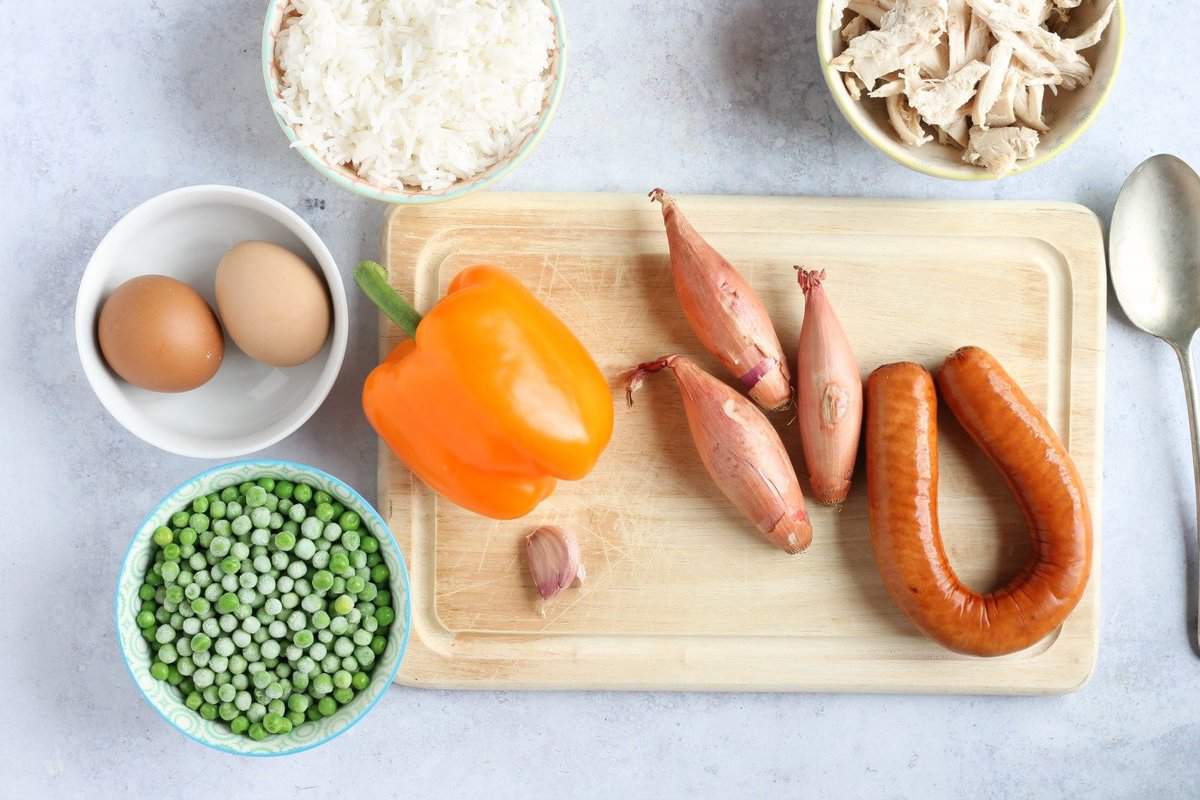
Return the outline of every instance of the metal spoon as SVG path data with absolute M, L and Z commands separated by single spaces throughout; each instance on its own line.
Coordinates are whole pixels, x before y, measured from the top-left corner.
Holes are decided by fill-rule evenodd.
M 1110 271 L 1119 302 L 1132 324 L 1172 345 L 1182 368 L 1189 415 L 1198 507 L 1197 528 L 1200 537 L 1200 411 L 1192 355 L 1193 340 L 1200 325 L 1200 177 L 1184 162 L 1173 155 L 1157 155 L 1142 163 L 1127 179 L 1116 202 L 1110 234 Z M 1197 634 L 1200 643 L 1200 617 Z M 1200 577 L 1196 591 L 1200 594 Z

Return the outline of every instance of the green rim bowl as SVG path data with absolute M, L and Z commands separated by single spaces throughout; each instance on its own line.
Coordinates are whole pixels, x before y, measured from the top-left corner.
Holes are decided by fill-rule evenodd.
M 285 119 L 278 107 L 279 74 L 274 57 L 275 41 L 292 0 L 271 0 L 264 25 L 262 41 L 262 71 L 268 97 L 274 116 L 294 149 L 315 169 L 338 186 L 371 199 L 396 204 L 427 204 L 452 200 L 486 187 L 511 172 L 533 151 L 544 135 L 557 109 L 563 90 L 568 49 L 564 22 L 559 0 L 547 0 L 554 18 L 556 43 L 551 65 L 552 80 L 547 92 L 538 124 L 508 156 L 473 178 L 461 180 L 443 189 L 430 191 L 413 188 L 402 190 L 379 187 L 362 178 L 346 166 L 329 164 L 308 147 L 300 143 L 293 128 Z
M 843 48 L 840 32 L 831 28 L 832 0 L 819 0 L 816 18 L 816 38 L 822 73 L 837 106 L 849 124 L 863 139 L 898 163 L 913 170 L 939 178 L 964 181 L 989 181 L 1024 173 L 1043 165 L 1065 152 L 1086 132 L 1105 104 L 1115 84 L 1124 51 L 1125 33 L 1125 12 L 1123 0 L 1115 0 L 1117 6 L 1110 26 L 1099 44 L 1082 52 L 1094 69 L 1094 78 L 1087 86 L 1072 92 L 1060 92 L 1059 97 L 1047 96 L 1046 107 L 1050 130 L 1044 134 L 1034 158 L 1019 162 L 1013 171 L 1004 175 L 994 175 L 982 168 L 962 163 L 960 150 L 932 142 L 918 148 L 903 144 L 897 139 L 888 122 L 883 102 L 879 100 L 856 101 L 850 95 L 839 72 L 830 67 L 830 62 Z M 1090 23 L 1106 5 L 1086 1 L 1080 8 L 1083 23 Z
M 115 603 L 115 621 L 121 652 L 131 677 L 145 699 L 167 722 L 192 740 L 221 751 L 246 756 L 276 756 L 293 754 L 324 744 L 353 727 L 377 704 L 394 680 L 406 649 L 411 625 L 410 585 L 404 558 L 389 528 L 375 509 L 348 484 L 316 468 L 291 461 L 255 460 L 231 463 L 208 470 L 176 487 L 142 523 L 130 544 L 119 573 Z M 260 476 L 308 483 L 330 494 L 347 508 L 355 511 L 380 542 L 380 552 L 390 571 L 393 608 L 403 609 L 391 626 L 385 651 L 376 663 L 368 687 L 330 717 L 305 723 L 287 734 L 259 741 L 234 733 L 220 720 L 209 721 L 185 706 L 178 690 L 150 676 L 150 650 L 135 623 L 138 593 L 151 557 L 153 529 L 168 522 L 171 514 L 198 497 Z

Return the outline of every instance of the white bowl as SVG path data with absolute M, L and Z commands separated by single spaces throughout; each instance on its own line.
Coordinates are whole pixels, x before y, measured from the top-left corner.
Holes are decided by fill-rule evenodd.
M 84 272 L 76 302 L 75 325 L 78 352 L 89 383 L 103 405 L 122 426 L 146 442 L 173 453 L 200 458 L 230 458 L 260 450 L 282 440 L 306 422 L 328 395 L 340 370 L 347 345 L 348 313 L 344 285 L 332 255 L 309 225 L 289 208 L 261 194 L 229 186 L 193 186 L 160 194 L 129 212 L 101 241 Z M 288 248 L 321 271 L 332 302 L 332 330 L 322 350 L 310 362 L 291 368 L 275 368 L 249 358 L 226 337 L 225 357 L 216 375 L 207 384 L 186 393 L 157 393 L 137 388 L 120 379 L 104 364 L 96 334 L 98 312 L 105 298 L 124 281 L 141 274 L 162 274 L 191 285 L 216 310 L 214 284 L 215 270 L 223 254 L 237 242 L 262 239 Z
M 830 61 L 846 47 L 839 33 L 831 25 L 831 0 L 819 0 L 817 12 L 817 42 L 822 71 L 836 104 L 852 127 L 870 144 L 897 162 L 913 170 L 944 179 L 986 181 L 1027 172 L 1062 154 L 1087 130 L 1105 103 L 1115 83 L 1124 48 L 1125 20 L 1123 0 L 1119 0 L 1110 25 L 1099 45 L 1081 52 L 1094 69 L 1094 78 L 1087 86 L 1075 91 L 1060 91 L 1057 97 L 1047 93 L 1045 106 L 1049 132 L 1043 134 L 1034 158 L 1019 162 L 1012 172 L 1000 177 L 980 167 L 962 163 L 962 150 L 932 142 L 918 148 L 900 143 L 888 121 L 884 101 L 876 99 L 853 100 L 846 88 L 841 73 L 830 67 Z M 1091 0 L 1085 0 L 1072 18 L 1072 29 L 1081 29 L 1095 20 L 1107 4 Z

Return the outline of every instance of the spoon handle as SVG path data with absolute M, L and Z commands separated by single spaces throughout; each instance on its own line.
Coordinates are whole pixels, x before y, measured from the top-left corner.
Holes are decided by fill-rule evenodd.
M 1197 527 L 1198 547 L 1200 547 L 1200 408 L 1196 405 L 1200 395 L 1197 385 L 1191 352 L 1191 343 L 1174 347 L 1179 360 L 1183 374 L 1186 398 L 1188 407 L 1197 503 Z M 1200 561 L 1198 561 L 1197 574 L 1197 607 L 1200 608 Z M 1200 642 L 1200 615 L 1197 617 L 1197 641 Z

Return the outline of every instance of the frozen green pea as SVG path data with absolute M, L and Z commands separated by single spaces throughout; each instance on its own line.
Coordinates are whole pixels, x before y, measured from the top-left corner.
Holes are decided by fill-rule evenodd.
M 261 555 L 254 558 L 252 563 L 255 571 L 261 574 L 267 574 L 271 569 L 271 565 L 269 557 L 265 555 Z
M 389 626 L 395 619 L 395 612 L 390 606 L 383 606 L 377 607 L 374 614 L 374 618 L 380 626 L 385 627 Z
M 318 642 L 322 644 L 327 645 L 331 643 L 334 637 L 331 631 L 327 628 L 317 630 L 316 637 Z
M 346 572 L 350 569 L 350 563 L 348 554 L 344 552 L 339 551 L 333 553 L 330 558 L 329 569 L 335 576 L 339 576 Z
M 335 688 L 349 688 L 352 680 L 352 675 L 348 672 L 344 670 L 337 670 L 332 676 L 332 682 Z
M 327 523 L 333 520 L 334 514 L 332 505 L 327 502 L 322 502 L 317 504 L 314 510 L 314 516 L 322 522 Z
M 296 501 L 301 503 L 305 503 L 311 500 L 313 496 L 313 488 L 305 484 L 295 484 L 292 494 L 292 498 Z
M 264 573 L 259 576 L 257 583 L 257 591 L 264 595 L 269 595 L 275 591 L 276 585 L 275 578 L 268 573 Z
M 214 536 L 208 546 L 209 552 L 214 556 L 218 558 L 222 558 L 228 554 L 232 544 L 229 538 L 222 536 Z
M 268 526 L 270 519 L 271 512 L 264 507 L 260 506 L 252 509 L 249 516 L 250 521 L 255 528 L 264 529 Z
M 214 521 L 225 517 L 227 508 L 226 503 L 218 498 L 210 502 L 208 510 L 208 514 Z
M 171 529 L 165 526 L 160 526 L 153 531 L 152 538 L 155 544 L 161 547 L 171 543 L 174 539 L 174 535 Z
M 264 528 L 255 528 L 250 535 L 250 543 L 255 546 L 264 548 L 270 544 L 271 539 L 270 532 Z
M 245 499 L 247 507 L 254 508 L 260 507 L 264 505 L 268 494 L 266 490 L 259 486 L 251 486 L 245 493 Z
M 333 653 L 328 653 L 325 658 L 321 660 L 321 668 L 323 672 L 331 674 L 339 668 L 340 664 L 340 657 Z
M 311 559 L 317 550 L 316 546 L 311 539 L 303 538 L 296 542 L 294 549 L 294 553 L 296 557 L 305 561 Z
M 334 600 L 331 607 L 335 615 L 347 615 L 354 606 L 354 598 L 347 594 L 342 594 Z
M 220 562 L 219 567 L 226 576 L 233 577 L 236 583 L 236 575 L 241 567 L 241 563 L 239 559 L 231 555 L 225 558 Z
M 353 653 L 354 645 L 351 639 L 341 636 L 335 640 L 333 647 L 333 653 L 339 657 L 349 656 Z
M 193 682 L 197 688 L 203 689 L 212 685 L 215 678 L 214 673 L 208 669 L 203 667 L 196 670 L 192 677 Z
M 323 523 L 315 517 L 308 517 L 301 522 L 300 527 L 301 535 L 306 538 L 312 540 L 316 539 L 321 536 L 324 529 Z
M 230 637 L 237 648 L 244 648 L 250 644 L 251 640 L 250 634 L 244 630 L 233 631 Z
M 296 544 L 296 537 L 287 531 L 281 531 L 274 536 L 274 545 L 277 550 L 286 551 L 292 550 Z
M 230 555 L 240 561 L 246 561 L 249 557 L 250 551 L 249 546 L 244 542 L 238 541 L 231 544 Z
M 201 534 L 208 530 L 210 525 L 210 519 L 206 514 L 200 513 L 193 513 L 189 518 L 189 522 L 188 526 L 192 528 Z
M 293 590 L 294 584 L 294 579 L 285 574 L 280 576 L 276 580 L 276 589 L 281 594 L 285 594 Z
M 359 595 L 362 591 L 366 584 L 366 582 L 360 576 L 354 575 L 346 579 L 346 591 L 352 595 Z
M 360 550 L 356 550 L 349 553 L 349 555 L 351 566 L 356 571 L 365 568 L 367 565 L 368 559 L 367 554 Z M 364 577 L 364 578 L 368 576 L 369 572 Z
M 354 531 L 345 531 L 340 538 L 341 545 L 349 551 L 357 551 L 362 543 L 359 534 Z
M 267 629 L 270 636 L 274 639 L 282 638 L 287 635 L 287 627 L 285 623 L 279 619 L 275 621 L 271 622 Z
M 320 662 L 327 654 L 327 646 L 322 642 L 318 641 L 311 646 L 308 651 L 309 657 L 314 661 L 314 668 L 307 670 L 310 674 L 314 672 L 316 668 L 316 664 Z
M 325 525 L 322 532 L 323 541 L 331 543 L 339 540 L 343 532 L 341 527 L 336 523 L 330 523 Z
M 287 616 L 286 623 L 287 627 L 293 632 L 301 630 L 307 627 L 307 620 L 305 614 L 301 611 L 294 611 Z
M 282 529 L 285 523 L 285 520 L 281 513 L 273 511 L 268 518 L 266 527 L 267 527 L 271 530 L 278 530 Z M 293 535 L 296 533 L 292 531 Z
M 385 564 L 381 564 L 371 569 L 371 580 L 378 585 L 386 583 L 390 576 L 390 572 L 388 568 Z
M 329 627 L 331 623 L 331 619 L 328 613 L 323 610 L 318 610 L 312 614 L 312 619 L 311 619 L 313 627 L 318 630 L 323 630 Z
M 287 552 L 277 550 L 270 555 L 272 566 L 275 570 L 284 570 L 290 561 L 290 559 Z
M 349 624 L 348 620 L 343 616 L 335 616 L 330 620 L 329 630 L 335 635 L 341 635 L 347 632 Z
M 381 655 L 386 648 L 387 641 L 383 636 L 376 634 L 372 640 L 370 647 L 370 649 L 374 651 L 376 655 Z
M 287 514 L 289 519 L 295 522 L 300 523 L 306 519 L 306 512 L 304 506 L 298 502 L 289 507 Z M 302 533 L 304 531 L 303 524 L 301 528 Z
M 236 499 L 232 501 L 227 501 L 226 510 L 226 518 L 232 520 L 244 514 L 244 508 Z
M 322 609 L 324 604 L 320 597 L 314 594 L 301 595 L 301 601 L 300 606 L 303 611 L 312 614 Z
M 249 533 L 253 526 L 250 521 L 250 517 L 244 515 L 235 518 L 233 522 L 229 524 L 229 528 L 238 536 L 244 536 Z
M 163 624 L 158 627 L 155 636 L 155 640 L 160 644 L 164 644 L 173 640 L 175 636 L 174 628 L 167 624 Z
M 369 668 L 375 660 L 376 656 L 373 650 L 368 646 L 355 647 L 354 656 L 356 661 L 363 667 Z

